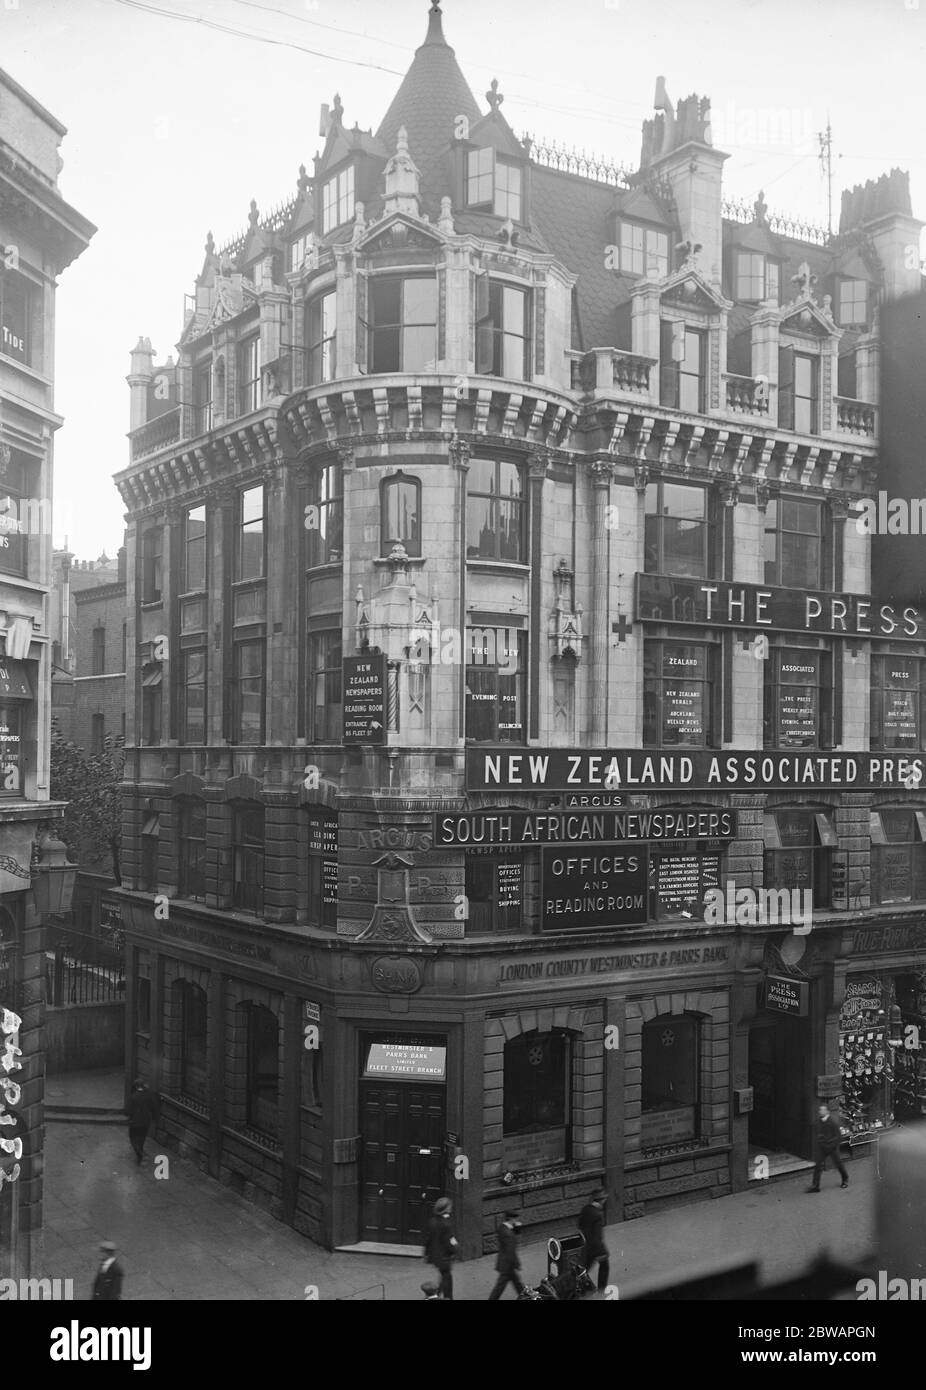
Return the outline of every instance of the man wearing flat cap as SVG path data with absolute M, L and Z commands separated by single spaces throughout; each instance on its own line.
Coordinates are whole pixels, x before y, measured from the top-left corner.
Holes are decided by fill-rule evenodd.
M 117 1246 L 109 1241 L 103 1241 L 99 1246 L 101 1262 L 95 1277 L 92 1294 L 92 1301 L 113 1301 L 120 1300 L 123 1280 L 123 1270 L 115 1258 Z

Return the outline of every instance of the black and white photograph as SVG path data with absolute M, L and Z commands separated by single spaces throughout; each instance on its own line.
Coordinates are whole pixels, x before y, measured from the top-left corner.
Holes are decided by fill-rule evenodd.
M 917 1322 L 874 1305 L 926 1300 L 926 155 L 922 134 L 926 0 L 0 0 L 0 1302 L 16 1302 L 35 1365 L 116 1362 L 165 1377 L 181 1366 L 174 1328 L 222 1338 L 221 1302 L 351 1304 L 448 1301 L 596 1301 L 618 1305 L 597 1322 L 646 1333 L 649 1358 L 675 1372 L 715 1322 L 724 1363 L 896 1366 Z M 249 1315 L 324 1344 L 320 1310 Z M 217 1344 L 215 1370 L 236 1370 L 237 1348 Z

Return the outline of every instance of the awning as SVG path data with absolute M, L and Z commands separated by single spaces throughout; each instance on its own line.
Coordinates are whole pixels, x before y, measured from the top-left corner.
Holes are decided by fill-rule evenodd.
M 29 664 L 21 660 L 0 658 L 0 699 L 13 699 L 32 700 L 33 696 L 30 675 Z
M 147 669 L 147 674 L 143 674 L 142 687 L 152 687 L 160 685 L 162 681 L 162 668 L 159 663 L 156 667 Z

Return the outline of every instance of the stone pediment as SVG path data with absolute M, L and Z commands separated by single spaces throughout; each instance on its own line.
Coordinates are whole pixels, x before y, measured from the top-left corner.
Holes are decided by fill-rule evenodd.
M 691 265 L 680 269 L 664 281 L 660 293 L 661 300 L 687 310 L 694 308 L 710 313 L 719 313 L 732 307 L 730 302 L 705 281 L 698 270 Z
M 364 254 L 374 254 L 378 252 L 417 249 L 435 251 L 442 246 L 443 238 L 434 226 L 401 214 L 394 214 L 368 226 L 356 245 L 357 251 Z
M 840 333 L 833 321 L 821 306 L 812 301 L 806 300 L 801 302 L 784 306 L 779 321 L 779 333 L 791 333 L 823 339 Z
M 211 331 L 223 323 L 235 317 L 256 302 L 257 297 L 255 289 L 238 274 L 231 277 L 217 276 L 215 282 L 215 298 L 204 327 L 201 331 Z

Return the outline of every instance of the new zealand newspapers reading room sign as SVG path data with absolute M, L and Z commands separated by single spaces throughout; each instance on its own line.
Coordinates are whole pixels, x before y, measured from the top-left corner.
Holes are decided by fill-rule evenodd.
M 343 661 L 343 744 L 383 743 L 385 738 L 385 656 L 381 653 L 367 653 L 362 655 L 346 656 Z
M 819 635 L 852 637 L 866 636 L 890 638 L 895 640 L 922 640 L 926 635 L 926 613 L 914 607 L 885 604 L 854 594 L 838 595 L 709 580 L 685 579 L 640 573 L 636 575 L 636 620 L 714 627 L 765 628 Z
M 891 753 L 818 753 L 699 750 L 682 754 L 675 750 L 571 750 L 563 748 L 533 748 L 514 751 L 509 747 L 482 747 L 466 749 L 466 779 L 469 790 L 493 791 L 646 790 L 710 789 L 722 790 L 907 789 L 920 786 L 926 778 L 926 754 L 921 752 Z

